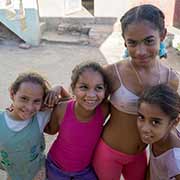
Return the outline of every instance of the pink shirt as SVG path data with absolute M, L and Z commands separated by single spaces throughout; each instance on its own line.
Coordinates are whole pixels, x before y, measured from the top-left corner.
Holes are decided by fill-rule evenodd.
M 104 118 L 103 114 L 100 107 L 98 107 L 97 106 L 95 115 L 87 122 L 81 122 L 75 117 L 74 110 L 75 101 L 70 101 L 67 106 L 65 114 L 62 122 L 59 129 L 59 133 L 49 152 L 49 154 L 53 162 L 61 169 L 65 171 L 72 172 L 80 171 L 87 167 L 91 162 L 92 156 L 96 145 L 100 137 L 103 128 Z

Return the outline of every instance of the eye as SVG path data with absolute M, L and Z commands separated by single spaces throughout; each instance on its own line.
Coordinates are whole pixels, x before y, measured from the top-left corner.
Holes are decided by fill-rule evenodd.
M 158 120 L 152 120 L 152 125 L 155 126 L 159 125 L 160 123 L 160 121 Z
M 35 102 L 33 103 L 37 104 L 41 104 L 42 103 L 42 99 L 38 99 L 33 101 Z
M 144 120 L 144 116 L 140 114 L 139 114 L 137 118 L 137 120 L 142 121 Z
M 155 40 L 152 38 L 148 39 L 145 39 L 144 42 L 145 44 L 151 46 L 149 45 L 154 45 L 155 44 Z
M 80 88 L 78 89 L 83 90 L 87 90 L 89 88 L 85 85 L 82 85 L 78 87 Z
M 23 96 L 19 98 L 23 101 L 28 101 L 28 98 L 24 96 Z
M 127 44 L 127 46 L 131 47 L 135 47 L 137 45 L 137 41 L 132 40 L 128 40 L 126 44 Z
M 96 87 L 96 91 L 101 92 L 99 91 L 104 91 L 105 88 L 104 85 L 100 85 Z

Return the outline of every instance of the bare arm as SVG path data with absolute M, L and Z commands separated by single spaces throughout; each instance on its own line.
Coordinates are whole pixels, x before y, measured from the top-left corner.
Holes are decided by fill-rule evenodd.
M 50 120 L 48 124 L 46 126 L 44 130 L 44 132 L 47 132 L 45 133 L 53 135 L 56 134 L 58 132 L 61 121 L 63 120 L 64 114 L 66 110 L 67 102 L 63 102 L 57 105 L 56 106 L 51 114 Z
M 103 67 L 106 74 L 106 76 L 109 82 L 111 88 L 110 89 L 110 93 L 111 93 L 117 89 L 116 84 L 117 86 L 117 75 L 115 71 L 114 66 L 112 63 L 111 65 L 107 65 Z M 119 81 L 118 82 L 119 84 Z
M 56 86 L 52 88 L 47 94 L 44 101 L 44 106 L 47 107 L 51 108 L 53 107 L 61 101 L 65 101 L 71 99 L 71 95 L 61 86 Z

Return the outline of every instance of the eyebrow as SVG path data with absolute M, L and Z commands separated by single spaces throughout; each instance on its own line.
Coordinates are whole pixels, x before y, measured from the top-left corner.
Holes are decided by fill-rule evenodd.
M 160 118 L 153 117 L 150 119 L 155 120 L 162 121 L 162 119 Z
M 151 117 L 152 120 L 155 120 L 162 121 L 162 119 L 157 117 Z M 137 111 L 138 115 L 145 116 L 143 114 L 138 111 L 138 113 Z
M 154 37 L 155 36 L 151 35 L 146 37 L 142 40 L 139 41 L 143 41 L 147 39 L 154 38 Z M 128 38 L 127 41 L 138 41 L 140 40 L 136 40 Z

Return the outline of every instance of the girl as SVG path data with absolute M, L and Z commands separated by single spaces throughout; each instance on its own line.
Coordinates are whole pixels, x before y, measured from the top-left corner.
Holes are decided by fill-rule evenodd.
M 141 139 L 145 143 L 150 145 L 150 180 L 168 180 L 173 179 L 180 180 L 180 134 L 176 128 L 178 124 L 179 120 L 180 104 L 180 98 L 178 94 L 169 87 L 165 85 L 158 85 L 146 90 L 140 98 L 139 100 L 138 113 L 137 124 Z
M 8 173 L 9 179 L 14 180 L 45 180 L 45 172 L 43 167 L 44 163 L 44 154 L 43 152 L 45 147 L 43 133 L 44 128 L 49 119 L 51 111 L 39 112 L 46 94 L 50 87 L 47 81 L 40 75 L 36 73 L 24 73 L 19 75 L 15 81 L 12 84 L 10 88 L 10 96 L 12 100 L 12 105 L 9 111 L 4 111 L 0 112 L 0 164 L 4 170 Z M 54 102 L 53 98 L 53 94 L 50 94 L 50 99 L 45 101 L 50 102 L 50 106 Z
M 75 97 L 73 100 L 59 104 L 54 110 L 52 114 L 51 120 L 47 127 L 46 132 L 52 134 L 59 133 L 48 154 L 47 163 L 47 172 L 48 180 L 53 180 L 57 179 L 68 180 L 72 179 L 76 180 L 96 180 L 96 176 L 90 166 L 93 152 L 101 134 L 103 127 L 104 121 L 108 114 L 108 107 L 106 102 L 103 101 L 109 88 L 108 82 L 103 70 L 98 63 L 89 62 L 84 64 L 77 65 L 72 72 L 71 81 L 72 79 L 71 86 L 72 90 Z
M 137 102 L 141 94 L 146 87 L 150 87 L 162 83 L 168 84 L 176 90 L 178 86 L 178 79 L 175 73 L 169 68 L 163 65 L 159 59 L 160 42 L 164 40 L 166 34 L 166 30 L 164 24 L 164 15 L 160 9 L 152 5 L 148 4 L 137 6 L 127 11 L 121 19 L 121 23 L 122 35 L 128 50 L 129 58 L 128 60 L 120 61 L 114 64 L 108 65 L 104 68 L 110 81 L 112 84 L 111 88 L 112 88 L 110 99 L 111 105 L 111 115 L 109 120 L 105 126 L 102 134 L 102 138 L 96 149 L 94 157 L 93 165 L 97 175 L 100 180 L 119 180 L 122 173 L 125 179 L 126 180 L 144 180 L 147 164 L 145 151 L 146 145 L 142 142 L 138 132 L 136 123 L 137 115 Z

